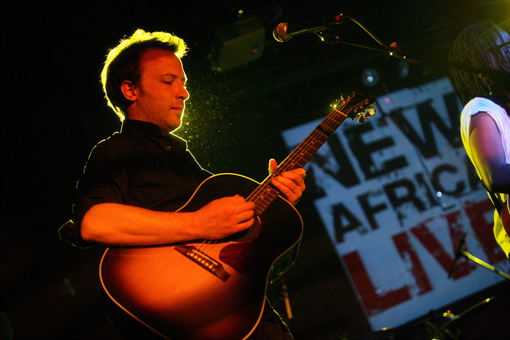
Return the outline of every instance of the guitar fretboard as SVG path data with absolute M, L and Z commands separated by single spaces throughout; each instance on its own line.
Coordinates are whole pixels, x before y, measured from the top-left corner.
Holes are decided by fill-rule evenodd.
M 368 118 L 369 114 L 361 114 L 368 111 L 370 106 L 367 98 L 355 104 L 349 105 L 356 94 L 353 95 L 342 101 L 340 105 L 334 108 L 328 115 L 294 150 L 250 195 L 246 201 L 252 201 L 256 203 L 255 212 L 259 217 L 277 196 L 279 192 L 271 186 L 270 182 L 272 178 L 280 175 L 284 172 L 303 167 L 343 122 L 348 117 L 352 119 L 356 118 L 361 119 Z

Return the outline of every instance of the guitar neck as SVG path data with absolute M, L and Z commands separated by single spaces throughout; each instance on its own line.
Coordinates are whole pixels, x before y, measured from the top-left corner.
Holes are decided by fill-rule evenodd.
M 311 132 L 296 148 L 280 165 L 272 174 L 272 177 L 277 176 L 284 172 L 303 167 L 343 122 L 348 117 L 340 111 L 335 109 Z
M 339 105 L 335 105 L 335 107 L 330 113 L 296 148 L 260 185 L 246 200 L 256 202 L 255 214 L 261 214 L 274 199 L 278 196 L 279 192 L 271 187 L 270 183 L 272 178 L 280 175 L 284 172 L 303 167 L 343 122 L 347 118 L 358 119 L 361 124 L 365 118 L 369 118 L 373 113 L 373 108 L 372 110 L 366 98 L 352 105 L 353 98 L 356 98 L 356 94 L 353 95 L 344 100 L 342 99 Z

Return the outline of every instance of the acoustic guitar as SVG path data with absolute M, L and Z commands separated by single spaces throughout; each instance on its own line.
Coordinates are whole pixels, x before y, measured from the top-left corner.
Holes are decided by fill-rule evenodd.
M 375 113 L 373 106 L 365 96 L 354 93 L 346 98 L 341 98 L 333 105 L 333 110 L 291 154 L 261 183 L 237 174 L 221 174 L 210 177 L 202 183 L 190 199 L 179 211 L 186 212 L 198 210 L 214 199 L 238 194 L 255 203 L 255 224 L 247 230 L 222 240 L 200 240 L 187 243 L 145 247 L 110 247 L 105 251 L 100 264 L 100 280 L 108 297 L 135 320 L 165 339 L 194 340 L 236 340 L 248 338 L 258 325 L 266 302 L 265 298 L 268 286 L 290 267 L 296 259 L 303 230 L 302 218 L 292 204 L 286 201 L 270 183 L 272 178 L 286 171 L 303 167 L 347 117 L 360 123 Z

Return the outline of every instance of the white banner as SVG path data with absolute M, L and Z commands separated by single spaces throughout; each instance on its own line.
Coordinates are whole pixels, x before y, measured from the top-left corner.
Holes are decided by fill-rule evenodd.
M 377 98 L 376 115 L 360 125 L 347 119 L 307 164 L 307 191 L 314 196 L 314 204 L 349 277 L 373 330 L 401 325 L 501 281 L 500 276 L 464 258 L 459 259 L 452 279 L 447 278 L 463 235 L 467 233 L 465 249 L 475 256 L 508 272 L 510 263 L 494 240 L 492 229 L 494 209 L 465 152 L 460 138 L 459 123 L 461 104 L 449 80 L 445 78 L 416 88 L 402 90 Z M 283 137 L 289 149 L 293 150 L 321 121 L 317 120 L 285 131 Z

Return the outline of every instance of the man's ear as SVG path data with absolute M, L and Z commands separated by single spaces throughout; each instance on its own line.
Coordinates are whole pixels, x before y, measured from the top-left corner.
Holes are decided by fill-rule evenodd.
M 133 102 L 136 101 L 138 92 L 137 93 L 135 85 L 130 81 L 128 80 L 125 80 L 121 85 L 121 90 L 126 99 Z

